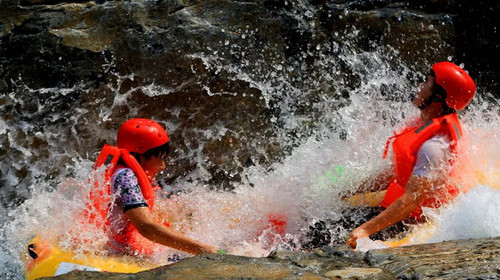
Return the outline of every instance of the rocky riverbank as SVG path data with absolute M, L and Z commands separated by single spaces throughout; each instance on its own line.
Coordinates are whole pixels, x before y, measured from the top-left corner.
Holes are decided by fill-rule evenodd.
M 94 272 L 75 272 L 45 279 L 74 280 L 93 279 L 121 280 L 146 279 L 285 279 L 368 279 L 372 280 L 409 279 L 498 279 L 500 275 L 500 238 L 452 241 L 432 244 L 425 244 L 396 248 L 371 250 L 365 253 L 354 252 L 345 246 L 327 247 L 310 252 L 300 252 L 278 251 L 265 258 L 254 258 L 226 255 L 203 255 L 183 260 L 175 264 L 135 274 L 117 274 Z

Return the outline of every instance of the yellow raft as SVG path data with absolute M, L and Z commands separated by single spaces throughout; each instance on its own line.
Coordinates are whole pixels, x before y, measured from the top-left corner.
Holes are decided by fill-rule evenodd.
M 59 248 L 59 247 L 39 238 L 35 238 L 28 246 L 28 254 L 26 257 L 26 265 L 25 276 L 27 280 L 36 279 L 42 277 L 54 276 L 66 273 L 74 270 L 93 271 L 101 271 L 123 273 L 134 273 L 145 270 L 151 269 L 160 265 L 151 263 L 141 263 L 139 259 L 131 256 L 101 256 L 88 253 L 78 254 Z

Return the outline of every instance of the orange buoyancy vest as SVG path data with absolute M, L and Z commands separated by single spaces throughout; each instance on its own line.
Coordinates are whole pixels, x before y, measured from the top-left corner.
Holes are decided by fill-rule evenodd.
M 462 135 L 462 131 L 460 122 L 456 113 L 452 113 L 444 116 L 433 119 L 421 126 L 413 128 L 405 128 L 402 133 L 389 138 L 387 144 L 384 154 L 384 158 L 387 156 L 388 146 L 391 140 L 395 138 L 393 143 L 394 167 L 395 175 L 391 180 L 386 193 L 380 205 L 386 208 L 404 194 L 406 186 L 413 171 L 417 158 L 417 154 L 423 143 L 432 137 L 438 134 L 448 135 L 450 142 L 450 152 L 456 153 L 457 144 Z M 436 190 L 432 197 L 425 199 L 418 208 L 413 211 L 409 216 L 417 219 L 421 217 L 422 211 L 421 206 L 436 208 L 449 201 L 450 199 L 458 194 L 458 190 L 456 187 L 447 185 L 445 191 Z
M 117 169 L 119 160 L 122 159 L 123 163 L 134 172 L 137 177 L 142 193 L 151 212 L 155 202 L 155 191 L 145 172 L 137 161 L 127 150 L 118 148 L 110 145 L 104 145 L 95 163 L 94 170 L 104 165 L 106 166 L 104 177 L 104 183 L 97 181 L 93 189 L 90 193 L 90 202 L 86 211 L 86 216 L 89 222 L 94 224 L 108 232 L 111 239 L 110 246 L 118 250 L 122 251 L 111 243 L 116 242 L 119 246 L 125 248 L 130 248 L 134 254 L 138 253 L 144 255 L 149 255 L 153 253 L 154 243 L 142 236 L 129 220 L 123 231 L 117 232 L 112 232 L 110 225 L 110 210 L 112 206 L 111 191 L 111 179 L 114 173 Z

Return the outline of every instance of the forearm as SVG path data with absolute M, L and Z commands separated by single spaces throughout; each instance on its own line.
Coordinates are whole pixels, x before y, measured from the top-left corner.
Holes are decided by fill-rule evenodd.
M 125 214 L 130 220 L 139 233 L 146 238 L 154 242 L 180 250 L 194 254 L 197 254 L 205 252 L 212 253 L 216 253 L 216 249 L 213 247 L 199 242 L 179 233 L 154 220 L 153 219 L 148 207 L 139 207 L 137 208 L 131 209 L 125 212 Z
M 358 227 L 352 231 L 346 243 L 353 248 L 357 248 L 357 239 L 367 237 L 394 224 L 407 218 L 421 203 L 424 200 L 431 189 L 431 183 L 427 178 L 416 176 L 411 176 L 406 186 L 404 194 L 395 201 L 386 209 L 376 217 Z
M 154 242 L 183 251 L 194 254 L 198 254 L 207 252 L 211 253 L 215 253 L 215 248 L 197 241 L 179 233 L 178 233 L 159 223 L 150 223 L 148 224 L 144 224 L 138 228 L 139 233 L 148 239 Z
M 431 185 L 429 181 L 425 178 L 416 176 L 412 176 L 409 181 L 406 188 L 405 193 L 381 213 L 371 220 L 359 227 L 368 234 L 371 235 L 387 227 L 405 219 L 415 210 L 426 197 Z
M 420 199 L 406 193 L 402 196 L 381 213 L 377 216 L 359 227 L 362 229 L 369 235 L 371 235 L 390 226 L 399 222 L 407 218 L 419 205 Z

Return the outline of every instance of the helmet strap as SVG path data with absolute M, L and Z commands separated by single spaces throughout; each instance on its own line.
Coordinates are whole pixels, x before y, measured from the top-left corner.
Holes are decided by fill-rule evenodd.
M 431 104 L 436 102 L 441 103 L 442 107 L 442 115 L 446 115 L 448 114 L 455 113 L 456 111 L 448 106 L 445 100 L 446 99 L 441 96 L 433 93 L 430 97 L 423 101 L 421 105 L 417 107 L 421 110 L 423 110 L 431 105 Z
M 133 152 L 129 152 L 130 155 L 134 157 L 139 164 L 141 164 L 141 155 L 139 153 Z
M 451 108 L 446 104 L 447 103 L 443 101 L 443 110 L 442 108 L 443 115 L 445 115 L 449 114 L 456 113 L 456 110 L 452 108 Z
M 428 97 L 428 98 L 424 100 L 420 106 L 417 107 L 421 110 L 422 110 L 426 108 L 431 104 L 435 102 L 440 102 L 444 103 L 442 97 L 434 93 L 432 93 L 432 95 Z
M 424 100 L 420 106 L 417 107 L 421 110 L 422 110 L 426 108 L 431 104 L 435 102 L 440 102 L 443 106 L 443 111 L 445 108 L 449 108 L 446 103 L 446 96 L 447 94 L 445 90 L 439 85 L 434 82 L 433 87 L 432 93 L 428 98 Z M 433 71 L 428 75 L 436 77 Z

